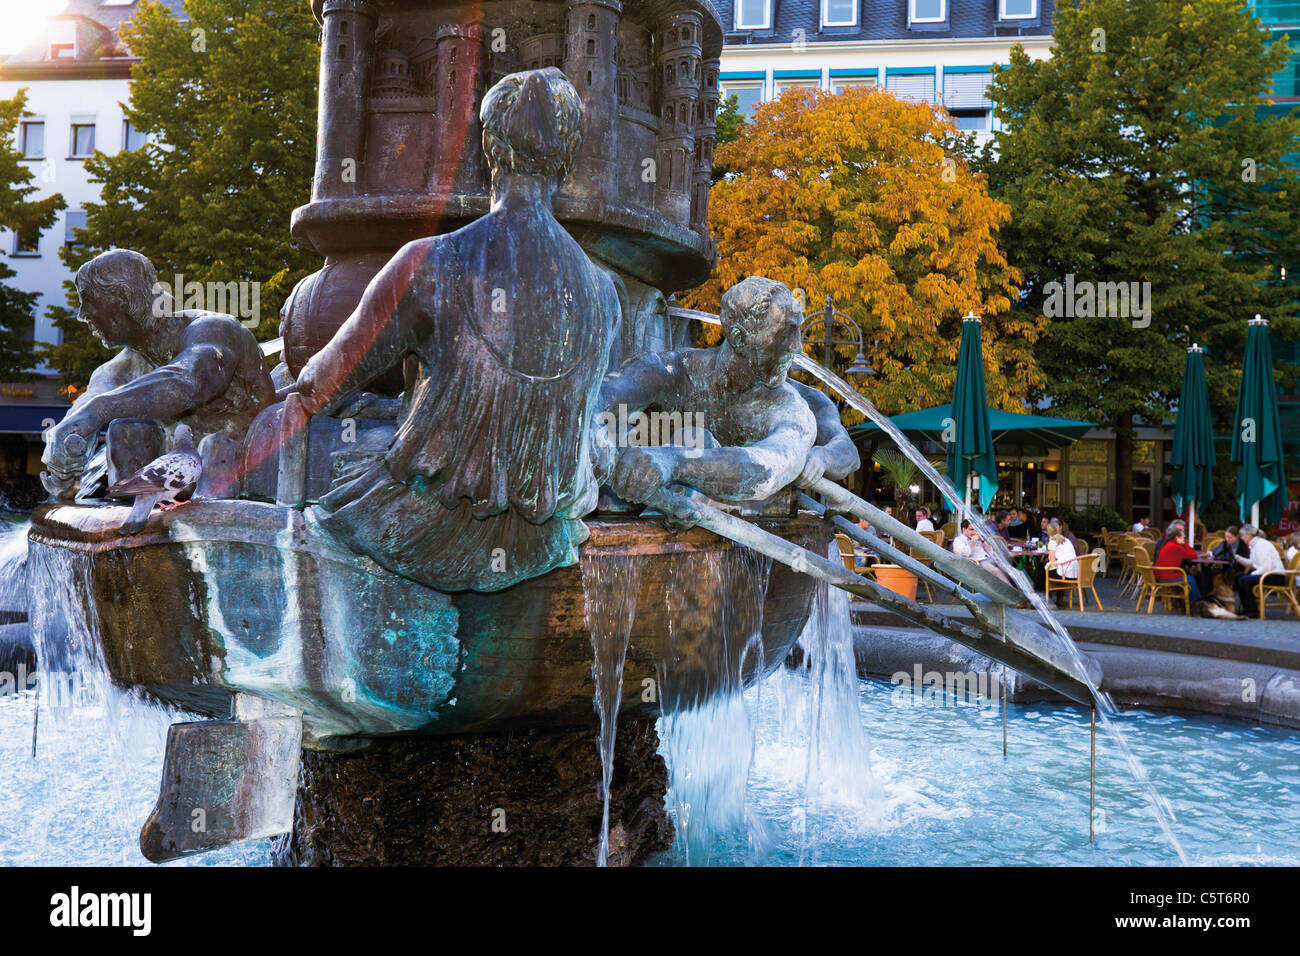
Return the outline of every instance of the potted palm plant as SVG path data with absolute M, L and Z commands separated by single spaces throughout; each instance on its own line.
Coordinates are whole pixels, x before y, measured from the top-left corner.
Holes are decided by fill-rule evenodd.
M 884 484 L 892 488 L 895 512 L 899 519 L 906 521 L 916 503 L 924 476 L 919 466 L 899 450 L 886 448 L 877 451 L 872 460 L 880 466 Z M 883 586 L 911 600 L 915 600 L 918 580 L 916 576 L 900 566 L 891 564 L 876 564 L 873 569 L 876 580 Z M 929 459 L 929 463 L 942 475 L 946 469 L 946 461 L 939 459 Z

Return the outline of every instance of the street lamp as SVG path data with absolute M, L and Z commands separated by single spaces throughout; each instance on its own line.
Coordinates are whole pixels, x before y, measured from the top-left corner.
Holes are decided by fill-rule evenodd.
M 834 309 L 832 298 L 828 293 L 825 308 L 821 314 L 808 317 L 800 327 L 802 343 L 814 345 L 820 344 L 824 346 L 824 366 L 833 371 L 834 347 L 845 345 L 855 346 L 857 350 L 856 357 L 845 373 L 846 378 L 875 376 L 876 372 L 870 366 L 863 352 L 863 335 L 857 323 L 848 316 Z M 837 327 L 848 332 L 851 337 L 845 338 L 835 336 Z

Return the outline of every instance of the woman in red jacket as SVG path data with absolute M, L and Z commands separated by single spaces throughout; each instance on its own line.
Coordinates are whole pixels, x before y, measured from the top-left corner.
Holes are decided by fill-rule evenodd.
M 1154 576 L 1157 581 L 1177 581 L 1181 579 L 1180 570 L 1184 562 L 1195 562 L 1198 558 L 1198 553 L 1186 543 L 1186 531 L 1181 527 L 1175 530 L 1173 537 L 1165 542 L 1156 557 L 1154 568 Z M 1189 574 L 1187 580 L 1189 591 L 1189 600 L 1193 603 L 1201 601 L 1200 589 L 1196 578 Z

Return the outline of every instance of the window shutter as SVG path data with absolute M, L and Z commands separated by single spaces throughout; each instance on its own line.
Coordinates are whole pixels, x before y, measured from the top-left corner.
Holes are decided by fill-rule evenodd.
M 964 73 L 944 74 L 944 103 L 949 108 L 986 109 L 991 105 L 987 96 L 987 90 L 991 77 L 990 73 Z
M 891 75 L 886 78 L 886 88 L 901 99 L 919 101 L 928 101 L 933 99 L 935 87 L 935 78 L 933 74 L 918 74 L 914 75 Z

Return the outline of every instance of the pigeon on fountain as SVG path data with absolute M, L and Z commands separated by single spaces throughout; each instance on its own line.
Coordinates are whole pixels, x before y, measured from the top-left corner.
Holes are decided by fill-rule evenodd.
M 139 533 L 146 525 L 155 503 L 167 507 L 179 501 L 187 501 L 196 488 L 202 469 L 202 462 L 194 447 L 192 431 L 187 425 L 181 424 L 175 430 L 171 451 L 158 457 L 128 477 L 114 484 L 106 493 L 111 497 L 135 496 L 132 509 L 120 528 L 123 533 L 133 535 Z

